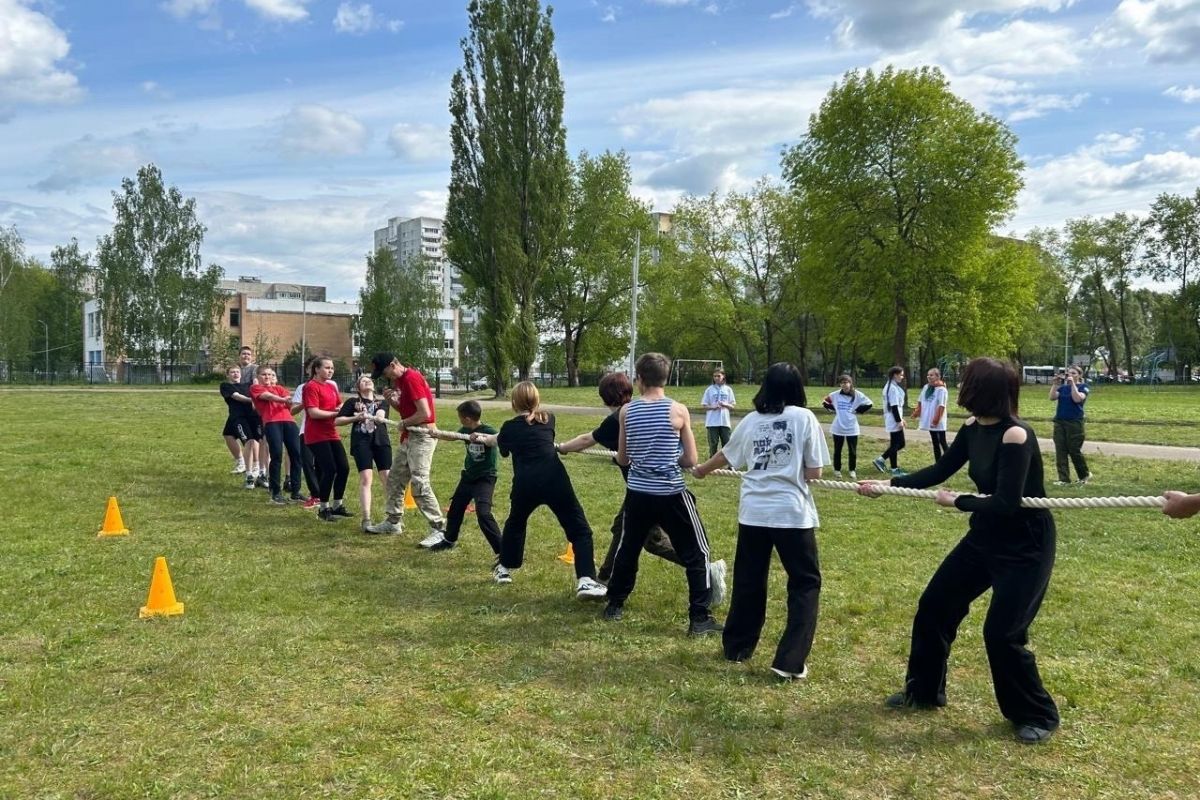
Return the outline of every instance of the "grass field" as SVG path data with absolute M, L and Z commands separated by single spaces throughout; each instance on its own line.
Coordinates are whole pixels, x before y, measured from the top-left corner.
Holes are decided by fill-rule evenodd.
M 414 547 L 426 530 L 410 516 L 400 537 L 363 537 L 354 520 L 332 526 L 299 509 L 268 507 L 264 492 L 240 489 L 218 435 L 223 407 L 213 395 L 90 393 L 82 403 L 54 402 L 30 393 L 0 393 L 0 477 L 9 490 L 0 555 L 0 798 L 440 798 L 611 797 L 1022 798 L 1190 798 L 1200 794 L 1200 614 L 1200 521 L 1175 522 L 1149 510 L 1059 512 L 1059 565 L 1031 639 L 1047 686 L 1061 706 L 1064 727 L 1047 746 L 1017 745 L 994 705 L 980 634 L 984 602 L 965 621 L 952 657 L 949 708 L 927 715 L 886 712 L 879 701 L 901 685 L 911 616 L 925 581 L 964 529 L 966 517 L 924 502 L 821 491 L 822 617 L 806 683 L 776 685 L 766 668 L 783 619 L 783 580 L 775 569 L 767 628 L 757 657 L 743 665 L 725 663 L 715 641 L 686 639 L 685 587 L 679 569 L 647 557 L 622 623 L 604 624 L 599 605 L 574 600 L 571 569 L 554 559 L 565 544 L 547 511 L 534 516 L 525 566 L 507 588 L 490 583 L 490 553 L 470 519 L 460 548 L 438 555 Z M 1200 485 L 1194 466 L 1096 456 L 1092 494 L 1149 494 Z M 602 459 L 570 455 L 568 464 L 602 550 L 621 491 L 619 473 Z M 731 558 L 736 524 L 736 484 L 712 477 L 694 486 L 716 555 Z M 166 555 L 186 615 L 168 620 L 137 620 L 155 555 Z M 434 466 L 435 489 L 445 503 L 457 478 L 463 449 L 442 442 Z M 109 494 L 118 495 L 131 536 L 110 541 L 94 538 Z M 590 428 L 600 417 L 563 415 L 559 439 Z M 497 513 L 507 511 L 508 463 L 503 462 Z M 346 494 L 357 512 L 355 477 Z
M 1094 385 L 1087 404 L 1087 437 L 1093 441 L 1127 442 L 1163 445 L 1200 446 L 1200 386 L 1123 386 Z M 1048 399 L 1048 386 L 1024 386 L 1022 390 L 1022 414 L 1041 436 L 1051 436 L 1054 406 Z M 595 387 L 550 388 L 542 390 L 543 402 L 567 405 L 595 406 L 599 403 Z M 703 386 L 670 387 L 670 395 L 696 409 L 700 407 Z M 831 416 L 820 409 L 820 400 L 836 387 L 807 387 L 809 405 L 827 425 Z M 757 386 L 734 385 L 740 409 L 749 410 Z M 863 419 L 867 424 L 882 425 L 879 388 L 864 391 L 878 407 Z M 966 418 L 965 412 L 956 406 L 956 388 L 950 388 L 950 411 L 951 425 Z M 909 389 L 909 405 L 916 405 L 920 386 Z M 487 397 L 487 393 L 477 393 L 471 396 Z

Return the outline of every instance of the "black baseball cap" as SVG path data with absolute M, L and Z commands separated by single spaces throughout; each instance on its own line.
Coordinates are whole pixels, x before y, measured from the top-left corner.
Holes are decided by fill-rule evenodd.
M 382 352 L 376 354 L 372 357 L 371 362 L 373 367 L 371 377 L 374 380 L 379 379 L 388 365 L 397 360 L 394 354 L 390 352 Z

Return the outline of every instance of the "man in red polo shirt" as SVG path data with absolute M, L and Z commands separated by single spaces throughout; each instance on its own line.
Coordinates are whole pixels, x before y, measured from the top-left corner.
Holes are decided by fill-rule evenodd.
M 372 359 L 372 378 L 378 381 L 382 376 L 391 380 L 393 388 L 384 390 L 383 396 L 400 414 L 399 444 L 395 451 L 392 468 L 386 484 L 385 519 L 364 529 L 367 533 L 394 534 L 402 532 L 405 488 L 410 485 L 415 503 L 431 526 L 430 540 L 440 540 L 446 525 L 439 503 L 433 491 L 430 479 L 430 468 L 437 440 L 425 431 L 434 428 L 435 416 L 433 397 L 425 378 L 417 369 L 403 365 L 391 352 L 377 353 Z

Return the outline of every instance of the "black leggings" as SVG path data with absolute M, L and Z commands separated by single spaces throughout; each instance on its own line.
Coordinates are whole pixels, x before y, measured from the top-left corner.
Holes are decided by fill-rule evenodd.
M 264 433 L 270 453 L 269 476 L 269 486 L 272 496 L 280 494 L 281 490 L 280 482 L 283 451 L 286 447 L 290 464 L 289 478 L 294 492 L 298 492 L 302 459 L 298 428 L 292 421 L 266 423 Z
M 333 499 L 339 501 L 343 498 L 349 473 L 349 467 L 344 447 L 340 439 L 307 444 L 315 461 L 319 480 L 318 497 L 324 503 L 328 503 L 332 491 Z
M 946 436 L 946 432 L 941 430 L 929 430 L 935 461 L 939 460 L 944 455 L 948 448 Z
M 856 465 L 858 436 L 846 436 L 833 434 L 834 446 L 833 464 L 836 471 L 840 471 L 842 464 L 842 456 L 843 444 L 848 445 L 848 468 L 851 472 L 856 471 Z
M 319 479 L 316 472 L 314 457 L 310 448 L 305 444 L 303 432 L 300 435 L 300 442 L 302 446 L 302 464 L 304 477 L 310 496 L 317 497 L 319 490 Z M 294 487 L 293 491 L 299 491 L 298 487 Z
M 906 444 L 904 430 L 901 429 L 890 433 L 890 443 L 888 448 L 880 457 L 888 460 L 893 469 L 897 468 L 897 456 L 900 450 L 904 449 Z

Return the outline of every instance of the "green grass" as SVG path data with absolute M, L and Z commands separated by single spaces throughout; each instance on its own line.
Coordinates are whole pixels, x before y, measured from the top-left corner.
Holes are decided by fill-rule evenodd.
M 264 492 L 239 489 L 218 435 L 223 409 L 214 396 L 98 393 L 68 407 L 25 393 L 0 393 L 0 477 L 9 490 L 0 562 L 0 798 L 238 797 L 503 798 L 515 797 L 1124 798 L 1194 797 L 1200 764 L 1200 624 L 1195 605 L 1200 563 L 1197 522 L 1175 522 L 1148 510 L 1059 512 L 1059 562 L 1046 603 L 1031 635 L 1043 676 L 1063 711 L 1063 729 L 1047 747 L 1015 744 L 994 705 L 980 634 L 984 602 L 966 620 L 953 653 L 949 708 L 931 715 L 888 713 L 879 701 L 901 684 L 911 615 L 926 580 L 965 526 L 965 516 L 923 502 L 822 491 L 818 497 L 824 584 L 820 622 L 807 683 L 777 686 L 766 671 L 783 615 L 783 579 L 775 568 L 767 627 L 757 657 L 743 666 L 723 662 L 715 642 L 686 639 L 685 588 L 679 569 L 648 556 L 621 624 L 599 621 L 599 606 L 574 600 L 572 570 L 555 560 L 565 543 L 547 511 L 534 516 L 524 568 L 508 588 L 490 584 L 490 552 L 470 520 L 460 549 L 428 554 L 413 546 L 425 531 L 412 516 L 402 537 L 364 537 L 351 520 L 334 527 L 297 508 L 269 508 Z M 1200 470 L 1179 464 L 1098 457 L 1092 494 L 1156 494 L 1166 488 L 1197 489 Z M 568 465 L 602 549 L 621 492 L 619 473 L 601 459 L 570 455 Z M 736 483 L 712 477 L 694 488 L 717 555 L 731 558 L 736 526 Z M 185 616 L 166 620 L 137 620 L 155 556 L 166 555 Z M 435 489 L 445 503 L 461 466 L 462 447 L 441 443 L 434 466 Z M 94 538 L 109 494 L 118 495 L 131 537 Z M 589 428 L 599 417 L 563 415 L 560 439 Z M 508 462 L 503 462 L 497 516 L 507 511 Z M 901 459 L 912 466 L 929 451 L 914 445 Z

